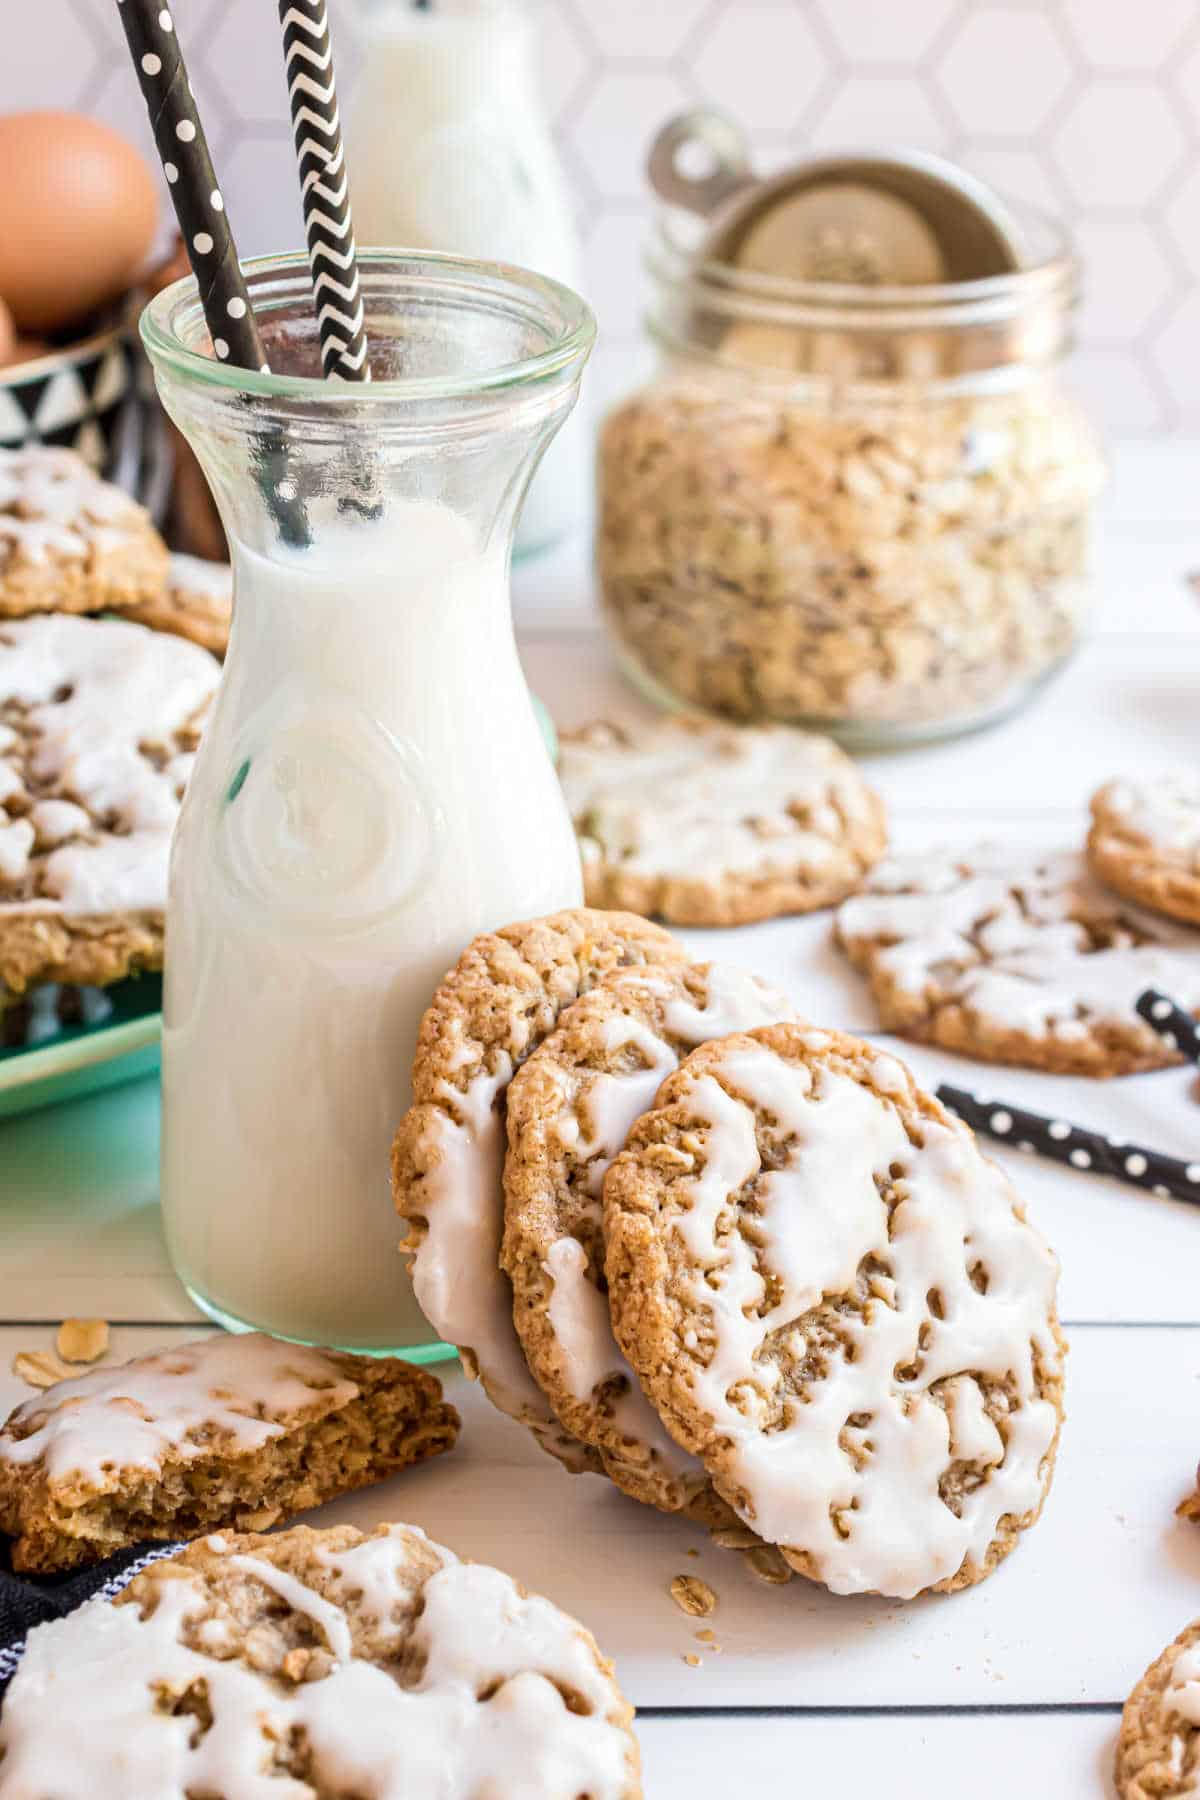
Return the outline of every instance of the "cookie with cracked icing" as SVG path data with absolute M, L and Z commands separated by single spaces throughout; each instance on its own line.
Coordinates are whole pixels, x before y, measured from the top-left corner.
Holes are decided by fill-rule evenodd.
M 144 1540 L 175 1540 L 225 1526 L 260 1529 L 451 1449 L 460 1423 L 435 1377 L 400 1359 L 367 1357 L 301 1347 L 256 1334 L 211 1337 L 103 1367 L 58 1382 L 14 1410 L 0 1431 L 0 1530 L 11 1536 L 14 1567 L 50 1573 L 92 1563 Z
M 835 937 L 856 967 L 866 973 L 884 1028 L 982 1060 L 1017 1064 L 1056 1072 L 1110 1076 L 1164 1067 L 1181 1059 L 1136 1013 L 1135 1001 L 1146 988 L 1159 988 L 1191 1011 L 1200 1012 L 1200 937 L 1113 894 L 1093 878 L 1079 855 L 1022 856 L 981 845 L 960 853 L 945 850 L 887 860 L 876 867 L 860 894 L 845 902 L 836 915 Z
M 233 578 L 231 565 L 181 553 L 171 553 L 164 585 L 154 597 L 119 607 L 121 616 L 156 630 L 170 632 L 198 644 L 222 658 L 227 650 L 232 617 Z
M 368 1536 L 351 1527 L 209 1537 L 139 1573 L 115 1599 L 94 1598 L 66 1617 L 34 1628 L 6 1699 L 0 1736 L 4 1791 L 67 1800 L 192 1800 L 243 1800 L 277 1790 L 295 1800 L 385 1800 L 402 1794 L 452 1800 L 511 1800 L 534 1794 L 545 1800 L 637 1800 L 642 1791 L 633 1715 L 592 1635 L 579 1623 L 495 1568 L 463 1562 L 415 1528 L 385 1523 Z
M 1188 1800 L 1200 1791 L 1200 1620 L 1189 1625 L 1147 1670 L 1125 1703 L 1115 1758 L 1115 1783 L 1120 1800 Z
M 504 1219 L 505 1098 L 512 1075 L 555 1027 L 564 1009 L 611 971 L 684 960 L 685 951 L 668 932 L 642 918 L 581 908 L 505 927 L 474 939 L 441 984 L 421 1023 L 413 1072 L 413 1103 L 399 1126 L 392 1152 L 393 1193 L 398 1212 L 411 1226 L 406 1242 L 417 1299 L 436 1332 L 459 1349 L 464 1366 L 500 1410 L 529 1426 L 544 1449 L 575 1471 L 601 1469 L 600 1454 L 566 1434 L 525 1363 L 513 1321 L 511 1286 L 499 1263 Z
M 646 1397 L 614 1340 L 607 1305 L 601 1213 L 604 1175 L 638 1117 L 652 1106 L 660 1084 L 698 1044 L 734 1032 L 797 1016 L 790 1002 L 751 974 L 715 962 L 612 974 L 565 1011 L 557 1027 L 515 1075 L 508 1092 L 508 1153 L 505 1168 L 506 1216 L 503 1261 L 514 1290 L 514 1318 L 529 1367 L 568 1432 L 603 1452 L 606 1470 L 624 1491 L 665 1511 L 693 1510 L 709 1484 L 704 1466 L 674 1441 Z
M 798 1025 L 776 1025 L 697 1048 L 666 1082 L 605 1178 L 604 1212 L 610 1309 L 618 1341 L 673 1434 L 704 1461 L 720 1494 L 799 1572 L 839 1594 L 873 1592 L 902 1599 L 967 1586 L 986 1577 L 1039 1515 L 1050 1481 L 1061 1423 L 1064 1343 L 1056 1318 L 1057 1260 L 1029 1223 L 1005 1174 L 981 1155 L 972 1133 L 918 1087 L 904 1065 L 859 1040 Z
M 161 592 L 167 572 L 167 550 L 145 509 L 119 488 L 97 477 L 80 457 L 67 449 L 32 446 L 0 450 L 0 619 L 40 612 L 87 613 L 153 600 Z
M 887 845 L 884 808 L 845 753 L 829 739 L 781 725 L 750 729 L 684 717 L 628 727 L 602 723 L 560 735 L 560 777 L 579 839 L 589 904 L 625 908 L 687 926 L 733 926 L 833 905 L 853 892 Z
M 193 644 L 120 620 L 46 614 L 0 622 L 0 1008 L 41 982 L 103 987 L 139 969 L 161 969 L 169 844 L 204 717 L 221 675 L 212 655 Z
M 1126 898 L 1191 924 L 1200 924 L 1200 769 L 1177 769 L 1149 781 L 1130 778 L 1112 780 L 1097 791 L 1091 802 L 1092 821 L 1087 844 L 1088 860 L 1095 874 Z

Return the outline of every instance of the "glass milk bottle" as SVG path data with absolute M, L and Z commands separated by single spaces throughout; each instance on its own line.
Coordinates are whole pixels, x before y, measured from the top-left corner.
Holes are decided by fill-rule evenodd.
M 361 263 L 373 378 L 369 386 L 321 380 L 305 258 L 260 259 L 247 272 L 273 373 L 252 373 L 212 360 L 194 280 L 171 286 L 146 310 L 142 330 L 164 404 L 204 465 L 230 542 L 236 607 L 224 680 L 191 777 L 173 848 L 164 987 L 162 1203 L 170 1256 L 193 1299 L 218 1322 L 351 1349 L 412 1351 L 432 1342 L 405 1272 L 387 1176 L 390 1139 L 407 1103 L 417 1026 L 439 978 L 480 930 L 581 902 L 574 835 L 520 670 L 510 621 L 508 575 L 513 522 L 538 459 L 572 405 L 595 328 L 586 307 L 567 289 L 531 274 L 443 257 L 381 253 Z
M 357 237 L 360 243 L 438 249 L 527 267 L 575 287 L 579 286 L 581 257 L 568 189 L 539 97 L 533 20 L 520 0 L 369 0 L 358 26 L 365 58 L 345 127 Z M 579 519 L 585 506 L 586 450 L 581 420 L 571 420 L 533 483 L 516 532 L 518 554 L 548 545 Z

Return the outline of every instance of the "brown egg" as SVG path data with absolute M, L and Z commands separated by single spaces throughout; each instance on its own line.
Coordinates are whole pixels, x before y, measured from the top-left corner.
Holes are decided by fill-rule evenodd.
M 7 366 L 14 366 L 37 360 L 54 353 L 53 347 L 47 340 L 25 337 L 17 337 L 7 359 Z
M 0 299 L 0 368 L 12 360 L 16 339 L 16 332 L 10 311 L 4 302 Z
M 0 116 L 0 290 L 20 334 L 42 334 L 79 324 L 126 289 L 148 255 L 158 218 L 158 195 L 153 175 L 135 148 L 107 126 L 77 114 L 43 111 Z

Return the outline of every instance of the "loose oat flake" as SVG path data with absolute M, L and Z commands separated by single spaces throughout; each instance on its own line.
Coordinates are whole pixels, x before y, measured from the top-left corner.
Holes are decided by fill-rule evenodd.
M 679 1609 L 688 1615 L 707 1617 L 713 1613 L 717 1604 L 717 1595 L 701 1578 L 689 1575 L 677 1575 L 670 1583 L 669 1591 Z
M 13 1374 L 30 1386 L 39 1389 L 47 1389 L 59 1382 L 71 1378 L 73 1370 L 51 1351 L 22 1351 L 15 1355 L 11 1366 Z
M 109 1325 L 102 1319 L 68 1318 L 61 1323 L 57 1334 L 56 1345 L 59 1356 L 69 1363 L 92 1363 L 102 1358 L 109 1348 Z

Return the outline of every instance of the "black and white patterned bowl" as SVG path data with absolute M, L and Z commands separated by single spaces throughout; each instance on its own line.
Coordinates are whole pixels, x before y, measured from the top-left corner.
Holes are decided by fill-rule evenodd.
M 164 453 L 163 419 L 153 392 L 153 383 L 135 339 L 123 321 L 110 325 L 83 340 L 30 361 L 0 369 L 0 447 L 12 449 L 34 444 L 68 448 L 78 452 L 95 471 L 133 494 L 159 518 L 165 505 L 170 460 Z

